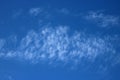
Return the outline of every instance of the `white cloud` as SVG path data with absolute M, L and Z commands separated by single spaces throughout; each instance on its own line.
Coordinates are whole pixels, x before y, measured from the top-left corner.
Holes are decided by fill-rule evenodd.
M 119 17 L 118 16 L 108 15 L 105 14 L 101 12 L 92 12 L 94 11 L 90 12 L 85 16 L 85 19 L 92 21 L 98 24 L 98 26 L 105 27 L 114 26 L 119 24 Z
M 42 8 L 31 8 L 29 11 L 30 14 L 34 16 L 38 16 L 43 10 Z
M 57 26 L 59 27 L 51 28 L 53 27 L 48 27 L 44 28 L 39 31 L 38 32 L 33 30 L 28 33 L 21 41 L 19 46 L 16 49 L 7 51 L 5 52 L 0 52 L 0 53 L 3 57 L 12 58 L 18 58 L 20 59 L 29 61 L 34 63 L 35 62 L 40 63 L 42 59 L 42 61 L 47 61 L 50 63 L 55 63 L 58 61 L 63 63 L 78 64 L 76 65 L 83 64 L 84 64 L 84 61 L 88 61 L 91 63 L 97 62 L 95 61 L 97 60 L 103 62 L 102 64 L 101 62 L 101 66 L 104 66 L 105 63 L 107 67 L 108 66 L 107 63 L 111 63 L 111 66 L 113 62 L 115 57 L 114 54 L 115 54 L 115 50 L 111 43 L 110 42 L 110 38 L 106 37 L 103 38 L 95 36 L 90 36 L 89 34 L 82 32 L 77 32 L 73 31 L 73 32 L 70 36 L 69 34 L 70 30 L 68 27 L 64 26 Z M 102 56 L 104 58 L 99 58 Z M 109 57 L 113 56 L 112 57 L 112 58 Z

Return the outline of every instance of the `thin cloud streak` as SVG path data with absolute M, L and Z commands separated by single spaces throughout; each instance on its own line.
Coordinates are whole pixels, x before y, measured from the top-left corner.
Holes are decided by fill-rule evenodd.
M 105 14 L 101 12 L 96 12 L 92 11 L 88 13 L 85 17 L 86 20 L 89 20 L 98 24 L 98 26 L 103 27 L 115 26 L 119 24 L 119 17 L 118 16 L 108 15 Z

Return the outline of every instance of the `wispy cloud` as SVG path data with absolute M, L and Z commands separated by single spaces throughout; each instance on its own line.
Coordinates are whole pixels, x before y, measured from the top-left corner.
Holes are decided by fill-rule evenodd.
M 70 12 L 67 8 L 63 8 L 61 9 L 57 9 L 58 14 L 59 13 L 66 14 L 66 15 L 71 13 Z
M 104 14 L 104 13 L 99 11 L 97 12 L 92 11 L 88 13 L 85 17 L 86 20 L 91 20 L 89 21 L 94 22 L 98 24 L 98 26 L 104 27 L 115 26 L 119 24 L 119 17 L 118 16 L 108 15 Z
M 13 76 L 6 74 L 1 74 L 0 77 L 1 80 L 15 80 L 13 77 Z
M 59 26 L 55 28 L 51 27 L 48 27 L 40 29 L 38 32 L 33 30 L 28 33 L 20 42 L 20 46 L 19 44 L 16 49 L 7 51 L 0 51 L 0 57 L 14 58 L 18 58 L 20 59 L 29 61 L 33 63 L 39 63 L 42 61 L 46 61 L 49 63 L 56 63 L 61 62 L 67 64 L 74 64 L 78 65 L 83 64 L 87 62 L 94 63 L 100 63 L 99 65 L 100 66 L 104 67 L 105 65 L 108 66 L 107 63 L 109 63 L 112 65 L 113 62 L 115 57 L 114 55 L 116 52 L 114 48 L 110 42 L 110 38 L 108 37 L 100 38 L 102 37 L 97 36 L 93 36 L 83 32 L 80 32 L 74 31 L 70 36 L 69 32 L 72 31 L 68 28 L 70 27 L 63 26 Z M 0 44 L 2 44 L 1 42 Z M 112 59 L 111 57 L 112 55 Z M 99 62 L 103 62 L 101 63 Z
M 38 16 L 43 10 L 44 9 L 38 7 L 36 8 L 31 8 L 29 11 L 30 14 L 34 16 Z
M 12 13 L 12 18 L 14 18 L 14 19 L 22 16 L 23 14 L 23 10 L 22 9 L 20 10 L 14 11 L 13 15 Z
M 5 40 L 4 39 L 0 39 L 0 51 L 2 49 L 5 43 Z

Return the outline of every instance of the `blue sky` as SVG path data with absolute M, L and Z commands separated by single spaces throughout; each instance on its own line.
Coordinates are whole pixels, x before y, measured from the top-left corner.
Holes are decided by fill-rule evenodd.
M 0 0 L 0 80 L 119 80 L 120 78 L 119 73 L 120 75 L 120 49 L 119 51 L 120 45 L 120 6 L 120 0 L 91 0 L 93 1 L 87 0 Z

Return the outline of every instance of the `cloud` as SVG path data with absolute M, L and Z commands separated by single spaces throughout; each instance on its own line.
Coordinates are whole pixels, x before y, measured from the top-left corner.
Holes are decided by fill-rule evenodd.
M 43 10 L 42 8 L 31 8 L 29 11 L 30 14 L 34 16 L 38 16 Z
M 23 15 L 23 9 L 19 10 L 14 11 L 13 15 L 12 13 L 12 18 L 16 19 L 17 18 Z
M 115 26 L 119 24 L 119 17 L 118 16 L 108 15 L 105 14 L 101 12 L 94 12 L 92 11 L 88 13 L 85 17 L 86 20 L 91 20 L 89 21 L 94 22 L 98 24 L 98 26 L 103 27 Z
M 71 13 L 70 12 L 67 8 L 63 8 L 61 9 L 57 9 L 57 12 L 60 13 L 67 15 Z
M 1 80 L 16 80 L 13 78 L 14 77 L 8 74 L 1 74 L 0 77 Z
M 2 49 L 5 43 L 5 40 L 4 39 L 0 39 L 0 51 Z
M 48 63 L 59 64 L 59 62 L 61 63 L 68 64 L 79 65 L 79 66 L 83 64 L 83 65 L 85 64 L 91 66 L 91 64 L 97 64 L 100 66 L 104 67 L 108 67 L 109 63 L 111 66 L 113 62 L 114 63 L 115 56 L 114 56 L 116 52 L 115 48 L 114 48 L 112 43 L 110 42 L 111 38 L 106 36 L 107 37 L 102 37 L 90 35 L 84 32 L 73 31 L 71 34 L 71 30 L 66 26 L 59 26 L 57 27 L 49 27 L 41 28 L 40 31 L 36 31 L 32 30 L 22 39 L 16 49 L 7 51 L 0 51 L 0 59 L 1 57 L 6 58 L 16 58 L 22 60 L 28 61 L 32 63 L 41 63 L 41 61 L 47 61 Z M 88 61 L 90 64 L 86 64 Z M 98 64 L 99 62 L 101 64 Z

